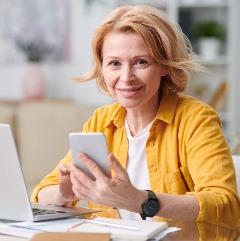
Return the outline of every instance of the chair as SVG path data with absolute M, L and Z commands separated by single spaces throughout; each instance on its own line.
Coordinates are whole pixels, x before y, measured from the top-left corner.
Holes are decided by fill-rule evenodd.
M 240 155 L 234 155 L 232 156 L 235 169 L 236 173 L 236 178 L 238 190 L 238 194 L 240 195 Z
M 217 88 L 214 92 L 209 102 L 209 106 L 210 104 L 214 109 L 218 110 L 221 103 L 222 102 L 223 102 L 225 97 L 226 97 L 228 89 L 228 85 L 227 80 L 222 81 L 220 84 L 219 84 Z

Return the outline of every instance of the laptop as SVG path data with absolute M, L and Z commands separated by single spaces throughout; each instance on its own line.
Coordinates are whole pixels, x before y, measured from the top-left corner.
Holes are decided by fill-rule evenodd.
M 11 129 L 10 125 L 6 124 L 0 124 L 0 171 L 0 219 L 14 220 L 21 221 L 39 221 L 55 219 L 64 218 L 74 216 L 74 210 L 70 208 L 66 208 L 58 206 L 51 205 L 31 204 L 28 195 L 17 151 Z

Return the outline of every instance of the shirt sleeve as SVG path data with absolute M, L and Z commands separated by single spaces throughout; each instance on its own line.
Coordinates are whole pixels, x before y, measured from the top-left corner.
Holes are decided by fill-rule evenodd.
M 211 108 L 207 107 L 203 108 L 195 114 L 194 118 L 191 118 L 191 124 L 187 131 L 186 146 L 188 168 L 194 183 L 194 192 L 188 193 L 197 197 L 200 209 L 197 219 L 197 221 L 206 221 L 215 224 L 219 224 L 227 227 L 234 228 L 240 227 L 240 201 L 237 193 L 236 180 L 236 176 L 230 152 L 222 131 L 220 121 L 215 111 Z
M 57 166 L 52 172 L 43 178 L 40 182 L 34 189 L 31 196 L 31 201 L 35 203 L 38 202 L 38 194 L 40 190 L 47 186 L 52 185 L 58 185 L 59 183 L 59 172 Z M 72 158 L 70 150 L 67 154 L 59 163 L 62 163 L 66 165 L 68 163 L 72 161 Z

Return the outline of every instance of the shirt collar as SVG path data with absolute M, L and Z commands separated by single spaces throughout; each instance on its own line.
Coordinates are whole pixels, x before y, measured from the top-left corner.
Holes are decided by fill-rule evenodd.
M 110 127 L 108 126 L 113 125 L 117 127 L 117 128 L 121 128 L 124 124 L 124 122 L 126 114 L 126 109 L 119 104 L 116 104 L 117 106 L 113 112 L 110 116 L 106 123 L 105 127 Z
M 164 92 L 161 98 L 161 99 L 157 114 L 155 118 L 156 119 L 161 120 L 169 124 L 171 124 L 174 116 L 179 98 L 178 94 L 168 91 L 168 93 Z
M 160 120 L 165 122 L 169 124 L 171 124 L 172 121 L 174 116 L 178 101 L 179 97 L 178 94 L 168 91 L 168 93 L 163 93 L 155 120 Z M 124 122 L 126 114 L 126 109 L 119 104 L 118 103 L 116 108 L 106 123 L 105 127 L 112 125 L 116 126 L 117 128 L 121 128 L 124 124 Z

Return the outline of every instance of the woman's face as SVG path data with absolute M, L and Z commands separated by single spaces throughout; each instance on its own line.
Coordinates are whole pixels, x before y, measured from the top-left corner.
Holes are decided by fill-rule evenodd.
M 120 104 L 126 108 L 140 108 L 155 104 L 158 104 L 159 87 L 161 81 L 161 77 L 166 75 L 166 69 L 160 64 L 153 59 L 141 36 L 135 33 L 130 33 L 110 32 L 105 37 L 102 49 L 102 54 L 103 58 L 102 69 L 103 76 L 109 92 Z

